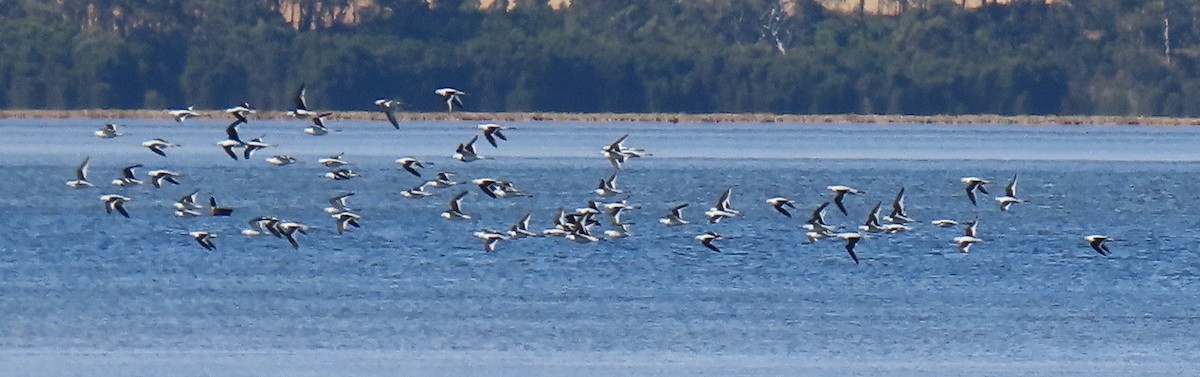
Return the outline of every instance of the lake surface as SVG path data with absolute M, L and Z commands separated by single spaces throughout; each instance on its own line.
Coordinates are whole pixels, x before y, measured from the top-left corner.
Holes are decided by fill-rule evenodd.
M 6 375 L 252 375 L 1032 375 L 1180 375 L 1200 367 L 1200 262 L 1197 231 L 1200 227 L 1200 129 L 1190 127 L 721 124 L 682 125 L 517 123 L 497 149 L 480 140 L 478 150 L 489 159 L 467 164 L 449 159 L 456 145 L 478 132 L 474 123 L 408 123 L 397 131 L 384 122 L 333 122 L 341 131 L 317 137 L 302 135 L 303 121 L 254 121 L 240 127 L 243 139 L 263 135 L 275 145 L 248 160 L 231 161 L 215 143 L 224 138 L 225 121 L 123 121 L 125 136 L 102 140 L 91 135 L 105 120 L 0 120 L 5 142 L 0 153 L 8 178 L 0 192 L 0 290 L 0 372 Z M 485 253 L 472 232 L 485 227 L 505 229 L 530 212 L 535 230 L 550 228 L 557 208 L 582 208 L 599 180 L 613 171 L 599 150 L 625 132 L 628 146 L 646 148 L 653 156 L 632 160 L 618 174 L 618 184 L 641 209 L 626 214 L 633 237 L 579 245 L 557 237 L 502 241 L 495 253 Z M 849 185 L 868 193 L 847 198 L 848 217 L 831 208 L 827 220 L 851 228 L 860 224 L 876 201 L 887 207 L 899 186 L 906 186 L 913 231 L 867 238 L 856 247 L 862 265 L 852 263 L 838 239 L 807 244 L 800 228 L 812 208 L 833 197 L 829 185 Z M 467 183 L 416 201 L 398 194 L 422 182 L 392 162 L 407 155 L 434 163 L 424 172 L 455 171 L 459 182 L 487 176 L 511 180 L 534 197 L 492 200 Z M 314 226 L 297 251 L 275 237 L 243 237 L 247 219 L 268 214 Z M 118 188 L 107 183 L 132 163 L 184 173 L 180 186 Z M 173 218 L 171 203 L 196 188 L 236 209 L 232 217 Z M 324 208 L 328 197 L 349 190 L 363 226 L 339 236 Z M 962 230 L 930 226 L 930 219 L 976 220 L 983 243 L 960 255 L 952 241 Z M 708 225 L 702 215 L 729 186 L 744 216 Z M 342 152 L 361 177 L 344 181 L 327 180 L 317 158 Z M 1016 173 L 1024 202 L 1003 213 L 992 199 Z M 439 218 L 451 195 L 468 190 L 463 206 L 476 220 L 456 223 Z M 969 203 L 959 179 L 971 175 L 993 180 L 975 208 Z M 110 192 L 129 196 L 129 218 L 106 214 L 99 197 Z M 64 185 L 87 155 L 95 189 L 77 190 Z M 670 206 L 686 202 L 689 225 L 669 228 L 657 223 Z M 783 217 L 764 202 L 779 194 L 797 201 L 796 218 Z M 1100 256 L 1082 240 L 1088 234 L 1111 235 L 1112 256 Z M 185 233 L 199 229 L 219 233 L 216 251 L 207 252 Z M 139 144 L 156 136 L 181 144 L 160 158 Z M 711 230 L 725 235 L 719 254 L 702 247 L 693 237 Z M 275 168 L 262 159 L 278 153 L 293 154 L 303 163 Z

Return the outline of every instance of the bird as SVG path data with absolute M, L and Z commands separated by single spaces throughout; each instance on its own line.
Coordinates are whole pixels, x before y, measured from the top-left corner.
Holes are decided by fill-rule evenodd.
M 464 190 L 458 194 L 449 201 L 449 209 L 441 214 L 442 218 L 450 220 L 471 220 L 470 216 L 462 212 L 461 208 L 462 200 L 468 193 L 468 191 Z
M 716 205 L 705 212 L 706 217 L 709 219 L 710 223 L 718 223 L 721 219 L 726 218 L 736 217 L 740 215 L 740 211 L 732 209 L 730 202 L 733 188 L 730 187 L 719 197 Z
M 163 149 L 170 147 L 176 147 L 180 145 L 172 143 L 160 138 L 156 138 L 150 140 L 144 141 L 141 145 L 147 148 L 154 153 L 164 157 L 167 157 Z
M 438 188 L 444 188 L 453 186 L 458 184 L 458 182 L 452 180 L 450 177 L 456 173 L 450 172 L 438 172 L 434 180 L 427 181 L 429 187 Z
M 1022 199 L 1018 199 L 1016 195 L 1017 175 L 1015 173 L 1006 187 L 1004 196 L 993 198 L 999 203 L 1001 211 L 1008 211 L 1013 204 L 1023 203 L 1027 201 Z
M 211 216 L 223 217 L 230 216 L 234 209 L 230 207 L 219 206 L 216 200 L 214 195 L 210 195 L 209 201 L 210 213 Z
M 713 242 L 716 240 L 724 239 L 724 237 L 713 231 L 710 231 L 703 234 L 696 236 L 695 239 L 699 241 L 703 245 L 707 248 L 715 252 L 721 253 L 721 251 Z
M 766 200 L 767 203 L 774 207 L 775 210 L 787 217 L 792 217 L 791 213 L 787 209 L 786 207 L 795 208 L 795 202 L 785 197 L 774 197 Z
M 334 180 L 347 180 L 355 178 L 360 176 L 358 173 L 352 170 L 344 168 L 338 168 L 324 174 L 325 177 Z
M 256 112 L 247 102 L 243 102 L 242 104 L 230 107 L 223 111 L 227 113 L 234 117 L 236 121 L 244 123 L 249 121 L 248 120 L 247 116 Z
M 456 103 L 459 107 L 464 107 L 461 97 L 468 94 L 456 89 L 446 87 L 448 88 L 440 88 L 434 91 L 436 94 L 444 98 L 446 101 L 448 112 L 453 112 Z
M 540 235 L 529 230 L 530 225 L 530 221 L 532 217 L 532 213 L 526 213 L 526 215 L 519 221 L 511 227 L 511 230 L 507 233 L 510 238 L 535 237 Z
M 385 99 L 376 99 L 374 103 L 386 116 L 390 124 L 396 129 L 400 128 L 396 115 L 399 110 L 403 107 L 403 103 L 397 100 Z
M 838 227 L 827 224 L 824 217 L 828 206 L 831 202 L 826 201 L 816 207 L 804 227 L 806 229 L 820 233 L 826 233 L 834 231 Z
M 979 220 L 977 219 L 966 223 L 966 225 L 963 230 L 964 236 L 973 237 L 977 237 L 977 232 Z
M 621 239 L 629 237 L 631 234 L 628 227 L 632 223 L 614 223 L 612 229 L 606 230 L 604 232 L 605 235 L 611 239 Z
M 190 194 L 186 194 L 181 197 L 173 204 L 174 208 L 181 211 L 199 209 L 200 207 L 197 201 L 198 199 L 197 194 L 198 196 L 199 189 L 195 189 Z
M 913 221 L 906 213 L 905 196 L 905 187 L 901 186 L 894 199 L 892 202 L 892 209 L 891 213 L 883 218 L 887 222 L 903 224 Z
M 598 187 L 594 192 L 601 197 L 607 197 L 625 193 L 624 191 L 617 188 L 616 183 L 617 174 L 614 172 L 606 179 L 600 179 Z
M 277 237 L 283 237 L 282 233 L 279 229 L 280 219 L 270 216 L 261 216 L 259 217 L 253 218 L 248 221 L 249 228 L 241 230 L 241 234 L 245 236 L 252 237 L 258 236 L 268 232 Z
M 125 135 L 117 130 L 118 125 L 113 123 L 109 123 L 104 125 L 99 129 L 93 133 L 97 137 L 104 139 L 108 139 L 113 138 Z
M 244 118 L 240 118 L 227 125 L 226 130 L 227 138 L 218 142 L 217 145 L 221 147 L 225 152 L 228 155 L 234 160 L 238 160 L 238 154 L 233 151 L 233 148 L 240 147 L 245 144 L 240 138 L 237 128 L 239 125 L 246 122 Z
M 76 180 L 71 180 L 66 182 L 66 185 L 73 188 L 80 189 L 95 187 L 87 179 L 90 163 L 90 156 L 88 156 L 79 164 L 75 170 Z
M 201 246 L 207 250 L 214 250 L 216 247 L 213 241 L 215 234 L 205 231 L 195 231 L 187 233 L 198 242 Z
M 837 237 L 842 239 L 846 241 L 845 249 L 852 259 L 856 264 L 860 264 L 859 259 L 854 249 L 857 244 L 863 237 L 860 233 L 841 233 L 836 235 Z
M 473 233 L 474 236 L 483 240 L 483 244 L 485 252 L 494 252 L 499 241 L 512 239 L 511 237 L 501 232 L 492 229 L 488 229 L 484 229 Z
M 413 157 L 404 157 L 399 159 L 395 160 L 395 163 L 399 165 L 407 171 L 415 176 L 421 177 L 421 173 L 413 167 L 425 168 L 421 161 Z
M 344 192 L 346 193 L 339 194 L 329 198 L 330 207 L 326 207 L 324 211 L 329 214 L 335 214 L 343 212 L 348 212 L 354 210 L 348 206 L 347 199 L 355 194 L 354 192 Z
M 330 130 L 325 124 L 324 119 L 332 115 L 332 112 L 325 112 L 310 117 L 311 123 L 308 127 L 304 129 L 304 134 L 315 136 L 320 136 L 328 134 Z
M 658 220 L 659 222 L 667 226 L 678 226 L 690 223 L 682 218 L 682 210 L 688 206 L 688 203 L 682 203 L 682 204 L 671 207 L 668 211 L 667 217 Z
M 810 231 L 805 233 L 805 237 L 809 243 L 815 243 L 822 239 L 832 236 L 833 234 L 827 231 Z
M 356 228 L 360 226 L 357 220 L 362 216 L 346 211 L 331 214 L 331 217 L 335 218 L 336 227 L 338 234 L 342 234 L 352 226 Z
M 111 214 L 114 210 L 118 212 L 126 218 L 130 217 L 127 211 L 124 207 L 124 203 L 132 200 L 131 198 L 116 194 L 108 194 L 100 196 L 100 200 L 105 204 L 106 213 Z
M 321 165 L 331 169 L 336 169 L 351 163 L 344 159 L 344 152 L 336 155 L 320 158 L 317 162 Z
M 950 227 L 959 225 L 958 221 L 946 219 L 935 220 L 931 221 L 931 224 L 936 226 L 945 228 L 946 227 Z
M 142 181 L 136 178 L 135 169 L 142 167 L 144 166 L 141 164 L 132 164 L 134 165 L 129 165 L 122 168 L 122 177 L 112 181 L 111 183 L 116 186 L 126 187 L 139 185 L 143 183 Z
M 456 153 L 452 155 L 452 158 L 464 162 L 471 162 L 485 158 L 477 154 L 475 144 L 478 138 L 478 135 L 474 135 L 468 142 L 459 144 L 456 150 Z
M 967 195 L 973 205 L 977 205 L 975 191 L 978 191 L 984 194 L 989 194 L 985 186 L 989 181 L 976 177 L 964 177 L 959 180 L 964 184 Z
M 870 233 L 882 232 L 883 230 L 878 218 L 879 211 L 881 207 L 881 202 L 878 202 L 869 212 L 864 224 L 858 227 L 859 230 Z
M 292 221 L 287 221 L 285 222 L 280 222 L 277 227 L 282 236 L 285 238 L 294 249 L 298 249 L 299 245 L 295 235 L 296 231 L 302 234 L 307 234 L 309 227 L 304 224 Z
M 967 235 L 963 235 L 965 236 L 955 237 L 953 241 L 957 244 L 959 254 L 960 253 L 968 253 L 971 246 L 976 243 L 983 242 L 983 240 L 979 238 L 973 236 Z
M 156 188 L 161 188 L 164 181 L 177 185 L 180 183 L 175 179 L 181 177 L 180 174 L 167 170 L 153 170 L 148 173 L 152 185 Z
M 1107 236 L 1103 235 L 1089 235 L 1084 237 L 1084 240 L 1088 242 L 1091 247 L 1102 256 L 1107 256 L 1111 254 L 1111 252 L 1105 243 L 1112 241 L 1112 239 Z
M 421 184 L 410 189 L 401 192 L 400 195 L 406 198 L 414 199 L 426 197 L 432 195 L 433 193 L 425 190 L 425 186 L 426 187 L 430 186 L 432 181 L 426 181 Z
M 270 144 L 262 140 L 266 137 L 265 136 L 261 136 L 245 142 L 243 146 L 243 159 L 249 160 L 254 153 L 259 150 L 267 148 L 273 146 Z
M 309 110 L 306 103 L 306 88 L 305 84 L 301 84 L 294 97 L 293 98 L 294 109 L 287 112 L 287 115 L 297 118 L 310 118 L 318 114 Z
M 646 151 L 642 149 L 625 147 L 622 143 L 628 138 L 629 134 L 624 134 L 613 142 L 609 144 L 602 149 L 602 155 L 608 160 L 614 169 L 620 170 L 625 162 L 630 158 L 638 158 L 649 155 Z
M 271 165 L 279 166 L 283 166 L 293 164 L 299 161 L 294 157 L 290 155 L 275 155 L 264 160 Z
M 189 106 L 185 109 L 171 109 L 167 110 L 167 111 L 177 123 L 182 122 L 190 118 L 194 117 L 198 117 L 201 115 L 199 113 L 195 112 L 192 106 Z
M 485 124 L 481 124 L 477 126 L 482 131 L 485 138 L 494 148 L 498 148 L 497 138 L 507 141 L 507 139 L 502 132 L 503 130 L 512 129 L 511 127 L 506 127 L 493 123 L 489 123 Z
M 850 194 L 854 195 L 861 194 L 866 194 L 866 192 L 851 187 L 841 185 L 827 186 L 827 188 L 835 193 L 833 201 L 844 215 L 849 215 L 844 205 L 844 199 L 845 195 Z

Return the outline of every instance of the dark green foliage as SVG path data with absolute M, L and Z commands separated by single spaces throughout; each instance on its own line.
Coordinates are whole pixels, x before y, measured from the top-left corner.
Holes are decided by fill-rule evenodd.
M 201 108 L 220 108 L 247 101 L 259 108 L 287 109 L 298 85 L 307 84 L 309 105 L 321 109 L 369 110 L 375 98 L 399 98 L 415 111 L 442 111 L 445 105 L 432 91 L 448 85 L 470 93 L 465 99 L 469 111 L 874 113 L 893 114 L 1110 114 L 1199 116 L 1200 105 L 1193 100 L 1200 92 L 1200 6 L 1188 2 L 1076 1 L 1069 5 L 1047 5 L 1027 0 L 966 10 L 948 1 L 905 1 L 907 11 L 898 16 L 842 15 L 827 12 L 813 1 L 800 0 L 789 18 L 774 0 L 639 1 L 587 0 L 557 12 L 544 7 L 545 1 L 520 0 L 516 11 L 476 9 L 478 0 L 438 0 L 432 9 L 425 0 L 377 0 L 373 7 L 359 9 L 355 23 L 330 22 L 320 13 L 355 2 L 344 0 L 294 0 L 298 13 L 287 15 L 279 0 L 124 0 L 84 1 L 0 0 L 0 108 L 156 108 L 194 105 Z M 1171 60 L 1164 56 L 1163 18 L 1171 18 Z

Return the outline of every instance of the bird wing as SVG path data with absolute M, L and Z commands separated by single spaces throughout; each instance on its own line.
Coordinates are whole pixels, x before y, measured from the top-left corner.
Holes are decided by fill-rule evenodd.
M 87 178 L 90 162 L 90 156 L 85 158 L 85 160 L 77 167 L 76 172 L 76 179 L 82 181 L 87 181 L 86 176 Z
M 494 147 L 498 147 L 495 136 L 496 128 L 489 128 L 485 129 L 483 133 L 487 141 Z
M 297 93 L 294 98 L 294 104 L 296 109 L 308 110 L 307 109 L 305 97 L 306 91 L 305 84 L 301 84 L 300 88 L 298 89 Z
M 855 245 L 859 242 L 860 238 L 848 238 L 845 248 L 848 253 L 856 264 L 859 264 L 859 260 L 854 250 Z
M 1005 195 L 1009 197 L 1016 198 L 1017 175 L 1015 173 L 1013 177 L 1005 189 Z
M 386 113 L 385 114 L 388 120 L 395 129 L 399 129 L 399 122 L 397 118 L 394 109 L 393 111 L 390 107 L 382 112 Z
M 122 169 L 122 174 L 124 178 L 129 179 L 136 179 L 135 172 L 134 174 L 134 169 L 139 168 L 143 166 L 142 164 L 135 164 L 126 167 Z
M 236 152 L 233 151 L 233 147 L 232 145 L 228 145 L 226 146 L 222 146 L 222 148 L 232 159 L 237 160 L 238 160 L 238 156 L 237 156 Z

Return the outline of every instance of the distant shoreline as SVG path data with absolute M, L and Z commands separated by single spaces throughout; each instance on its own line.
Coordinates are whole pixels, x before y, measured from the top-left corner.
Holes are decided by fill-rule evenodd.
M 450 121 L 507 122 L 530 121 L 586 122 L 706 123 L 744 122 L 749 123 L 803 123 L 822 124 L 845 123 L 886 124 L 963 124 L 1034 125 L 1124 125 L 1191 126 L 1200 125 L 1200 118 L 1149 117 L 1129 116 L 1008 116 L 983 114 L 979 115 L 869 115 L 847 114 L 797 115 L 779 114 L 729 114 L 723 113 L 705 114 L 661 113 L 585 113 L 517 112 L 482 113 L 464 112 L 446 113 L 434 112 L 402 112 L 397 114 L 399 121 Z M 0 119 L 61 119 L 80 118 L 103 119 L 172 119 L 165 110 L 119 110 L 93 109 L 89 110 L 0 110 Z M 340 120 L 386 121 L 384 115 L 377 111 L 337 111 L 329 119 Z M 262 111 L 253 115 L 252 119 L 291 119 L 283 111 Z M 220 110 L 197 110 L 208 117 L 227 118 Z

